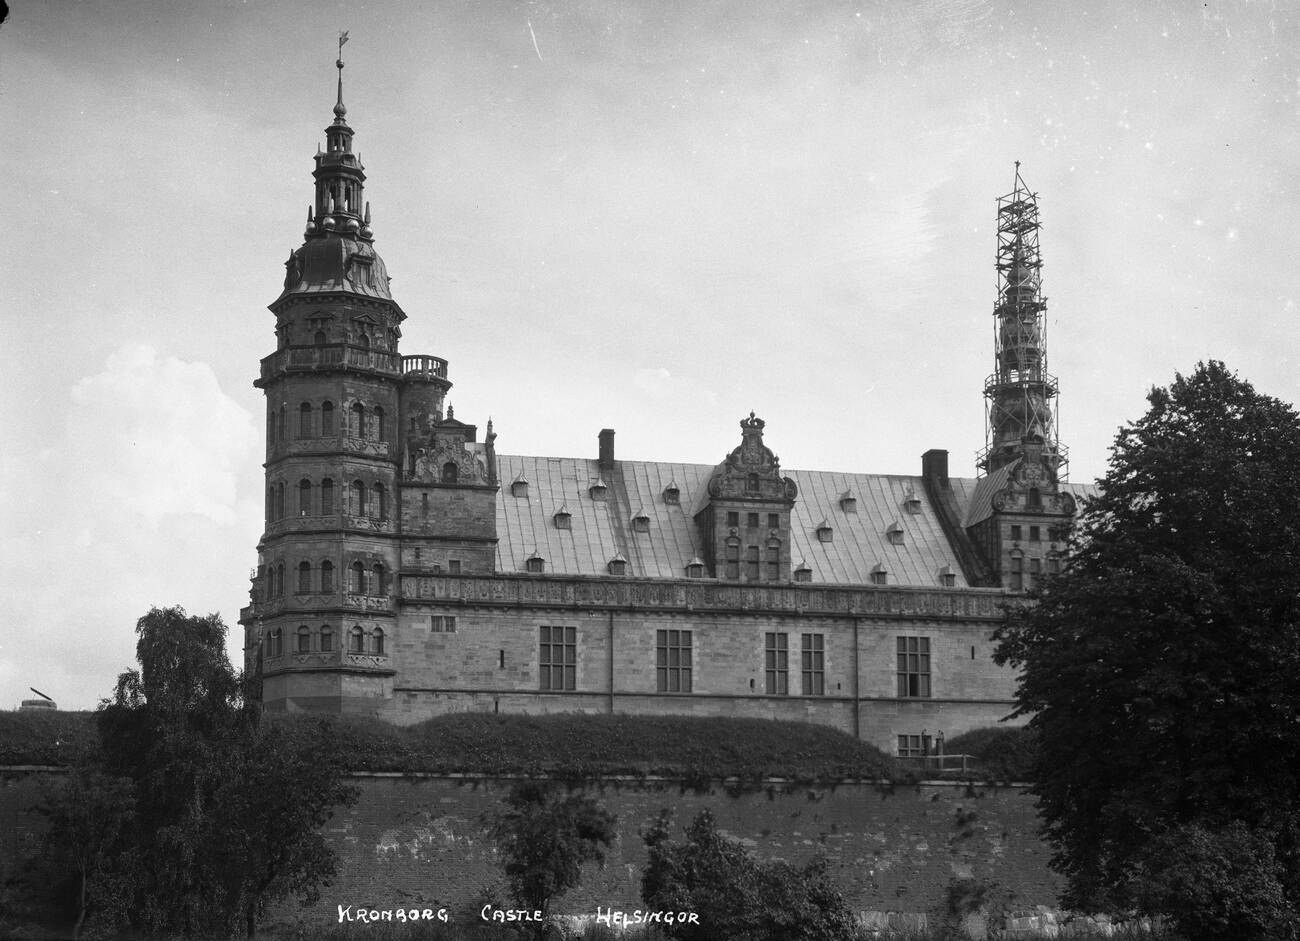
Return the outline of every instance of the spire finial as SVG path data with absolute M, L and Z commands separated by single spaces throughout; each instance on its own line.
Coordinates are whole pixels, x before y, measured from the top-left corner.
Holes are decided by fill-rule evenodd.
M 342 123 L 347 110 L 343 103 L 342 96 L 342 77 L 344 65 L 342 58 L 342 47 L 348 40 L 348 30 L 340 31 L 338 42 L 338 58 L 335 65 L 339 69 L 337 102 L 333 110 L 336 116 L 336 121 Z

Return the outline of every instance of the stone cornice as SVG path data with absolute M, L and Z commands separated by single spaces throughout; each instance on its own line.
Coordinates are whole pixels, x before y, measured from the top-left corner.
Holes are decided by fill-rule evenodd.
M 401 603 L 457 604 L 484 607 L 534 607 L 560 609 L 625 610 L 706 613 L 764 613 L 816 617 L 915 618 L 1000 621 L 1004 618 L 1003 607 L 1011 598 L 999 589 L 942 589 L 792 584 L 758 585 L 732 584 L 698 580 L 660 580 L 613 577 L 498 575 L 401 575 Z

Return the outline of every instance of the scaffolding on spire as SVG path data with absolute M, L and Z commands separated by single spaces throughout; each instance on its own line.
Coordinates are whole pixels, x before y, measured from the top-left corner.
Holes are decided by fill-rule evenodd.
M 1036 193 L 1031 192 L 1022 180 L 1017 160 L 1012 191 L 997 200 L 997 245 L 995 263 L 997 275 L 997 301 L 995 307 L 995 371 L 985 380 L 986 416 L 986 445 L 976 459 L 981 473 L 990 473 L 1022 457 L 1031 448 L 1058 479 L 1064 480 L 1069 451 L 1057 439 L 1057 379 L 1047 371 L 1045 299 L 1041 291 L 1040 221 Z

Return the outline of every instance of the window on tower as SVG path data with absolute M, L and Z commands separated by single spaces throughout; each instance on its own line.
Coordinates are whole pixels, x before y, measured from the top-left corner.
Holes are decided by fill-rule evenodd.
M 373 583 L 372 588 L 375 595 L 383 597 L 389 594 L 388 576 L 384 567 L 381 563 L 376 563 L 373 568 Z
M 351 579 L 350 590 L 352 594 L 360 595 L 365 594 L 366 584 L 366 574 L 365 567 L 361 561 L 355 561 L 351 568 Z
M 311 592 L 311 567 L 310 562 L 303 560 L 298 567 L 298 580 L 297 593 L 302 594 Z
M 372 651 L 377 656 L 385 656 L 385 633 L 381 627 L 376 627 L 372 633 Z
M 299 438 L 305 439 L 312 437 L 312 415 L 313 409 L 311 404 L 307 402 L 303 402 L 300 406 L 299 413 Z
M 356 625 L 350 632 L 350 652 L 360 654 L 365 652 L 365 635 L 360 625 Z
M 331 436 L 335 434 L 334 415 L 334 407 L 332 402 L 326 401 L 321 405 L 321 432 L 322 436 Z
M 334 568 L 331 561 L 326 560 L 321 563 L 320 587 L 322 592 L 331 592 L 334 590 L 333 581 L 333 572 Z
M 351 484 L 352 502 L 350 511 L 353 516 L 361 517 L 366 515 L 366 489 L 362 481 L 356 480 Z
M 365 419 L 365 407 L 359 402 L 354 402 L 350 409 L 350 418 L 349 435 L 354 438 L 363 439 L 365 435 L 366 422 Z
M 310 653 L 311 645 L 310 637 L 311 633 L 310 629 L 306 624 L 299 627 L 297 634 L 297 652 L 301 654 Z
M 321 515 L 328 515 L 334 513 L 333 498 L 333 481 L 329 478 L 322 479 L 321 490 Z
M 373 488 L 374 498 L 372 511 L 379 520 L 383 521 L 388 519 L 388 510 L 387 493 L 385 488 L 382 483 L 376 483 Z
M 308 516 L 311 512 L 311 494 L 312 486 L 310 480 L 304 479 L 300 481 L 298 492 L 298 508 L 299 516 Z
M 330 625 L 323 625 L 320 631 L 320 650 L 323 652 L 328 652 L 332 650 L 333 633 Z
M 373 433 L 376 441 L 385 441 L 385 414 L 383 408 L 377 406 L 373 411 Z

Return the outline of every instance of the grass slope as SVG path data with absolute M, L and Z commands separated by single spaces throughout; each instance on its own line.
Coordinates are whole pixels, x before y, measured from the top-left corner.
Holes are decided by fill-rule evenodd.
M 329 723 L 330 733 L 345 746 L 352 770 L 367 771 L 503 774 L 546 774 L 580 778 L 603 774 L 664 775 L 692 779 L 736 777 L 749 781 L 764 777 L 780 777 L 802 782 L 828 782 L 847 778 L 900 779 L 896 763 L 880 751 L 838 731 L 817 725 L 756 719 L 567 714 L 539 716 L 460 713 L 434 718 L 413 726 L 398 727 L 378 719 L 297 714 L 267 717 L 292 729 L 320 722 Z M 93 713 L 0 712 L 0 765 L 66 765 L 95 744 L 97 735 Z

